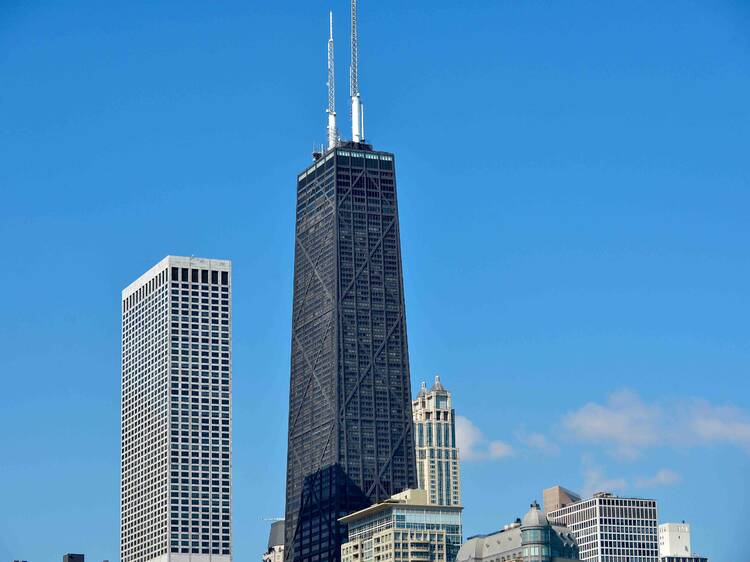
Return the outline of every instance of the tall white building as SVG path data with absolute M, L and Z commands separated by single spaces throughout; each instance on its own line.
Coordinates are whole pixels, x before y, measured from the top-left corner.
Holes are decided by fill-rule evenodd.
M 580 559 L 599 562 L 658 562 L 659 558 L 657 530 L 657 500 L 634 498 L 621 498 L 609 493 L 596 493 L 592 498 L 579 501 L 548 513 L 549 519 L 566 525 L 576 538 L 579 548 Z
M 231 261 L 168 256 L 122 291 L 121 494 L 121 562 L 231 562 L 231 390 L 232 379 L 231 350 Z
M 424 381 L 412 407 L 417 458 L 418 487 L 427 491 L 430 503 L 435 505 L 456 506 L 461 505 L 460 473 L 458 450 L 456 446 L 455 423 L 455 414 L 452 404 L 451 394 L 443 387 L 437 375 L 434 384 L 428 392 Z
M 661 557 L 672 556 L 677 556 L 688 557 L 692 556 L 692 552 L 690 534 L 690 525 L 684 522 L 680 523 L 668 523 L 660 524 L 658 528 L 659 546 L 659 553 Z

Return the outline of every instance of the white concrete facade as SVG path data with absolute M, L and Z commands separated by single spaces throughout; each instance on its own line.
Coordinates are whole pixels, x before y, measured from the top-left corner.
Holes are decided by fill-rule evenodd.
M 121 514 L 121 562 L 231 562 L 231 261 L 168 256 L 122 291 Z
M 692 555 L 690 532 L 690 524 L 684 523 L 668 523 L 660 524 L 658 529 L 659 535 L 659 550 L 660 556 L 677 556 L 688 557 Z
M 432 387 L 428 392 L 424 382 L 412 406 L 414 428 L 418 482 L 419 488 L 427 491 L 430 503 L 435 505 L 456 506 L 461 505 L 461 498 L 459 452 L 455 440 L 455 414 L 452 404 L 452 396 L 441 384 L 440 379 L 436 376 Z
M 275 545 L 269 548 L 267 552 L 263 554 L 262 558 L 263 562 L 283 562 L 284 556 L 284 545 L 283 544 L 279 545 Z
M 621 498 L 609 493 L 597 493 L 592 497 L 549 512 L 548 516 L 551 521 L 565 524 L 576 538 L 579 548 L 580 559 L 585 561 L 606 562 L 628 562 L 635 560 L 642 562 L 658 562 L 657 505 L 656 500 L 636 498 Z

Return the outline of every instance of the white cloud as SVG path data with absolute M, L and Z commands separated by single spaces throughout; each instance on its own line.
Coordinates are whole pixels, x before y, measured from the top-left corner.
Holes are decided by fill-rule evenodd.
M 510 456 L 512 456 L 514 453 L 512 446 L 506 443 L 501 441 L 496 440 L 489 443 L 489 454 L 490 458 L 495 459 Z
M 647 405 L 636 395 L 629 391 L 620 391 L 609 396 L 607 404 L 603 405 L 591 402 L 564 417 L 563 424 L 573 435 L 585 442 L 603 444 L 616 456 L 626 458 L 636 458 L 643 448 L 653 445 L 659 440 L 658 431 L 660 412 L 657 407 Z
M 469 461 L 476 460 L 497 459 L 514 455 L 512 446 L 504 442 L 497 440 L 489 441 L 478 427 L 473 424 L 469 419 L 463 416 L 456 416 L 456 439 L 459 450 L 461 460 Z
M 517 439 L 524 445 L 529 448 L 548 455 L 557 455 L 560 451 L 559 445 L 549 440 L 544 434 L 536 432 L 532 432 L 518 431 L 516 434 Z
M 750 453 L 750 417 L 744 412 L 731 406 L 716 406 L 704 401 L 690 400 L 674 400 L 663 402 L 647 403 L 632 391 L 624 390 L 610 395 L 604 404 L 591 402 L 565 416 L 562 421 L 563 425 L 574 438 L 584 442 L 604 447 L 609 453 L 618 458 L 633 459 L 639 456 L 649 447 L 662 446 L 689 447 L 699 445 L 714 445 L 723 444 L 741 447 Z
M 704 401 L 695 402 L 692 412 L 686 412 L 690 436 L 704 443 L 723 443 L 738 446 L 750 452 L 750 420 L 746 414 L 737 408 L 729 406 L 714 406 Z
M 592 459 L 588 456 L 584 456 L 584 467 L 582 492 L 584 497 L 589 497 L 597 492 L 613 492 L 620 493 L 631 487 L 642 489 L 677 485 L 683 480 L 677 472 L 667 468 L 662 468 L 653 475 L 645 477 L 637 477 L 632 480 L 624 477 L 614 477 L 606 475 L 601 467 L 592 463 Z
M 681 476 L 673 470 L 667 469 L 666 468 L 660 470 L 654 475 L 650 477 L 645 477 L 636 479 L 635 486 L 638 488 L 647 488 L 663 486 L 669 486 L 677 484 L 681 482 Z

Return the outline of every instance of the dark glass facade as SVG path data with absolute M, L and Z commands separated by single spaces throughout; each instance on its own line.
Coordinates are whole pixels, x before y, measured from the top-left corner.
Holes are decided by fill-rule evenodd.
M 369 145 L 350 143 L 327 152 L 298 177 L 297 194 L 288 451 L 286 492 L 285 559 L 314 562 L 340 560 L 340 544 L 346 540 L 346 530 L 338 518 L 417 485 L 412 424 L 410 382 L 394 163 L 393 154 L 371 150 Z

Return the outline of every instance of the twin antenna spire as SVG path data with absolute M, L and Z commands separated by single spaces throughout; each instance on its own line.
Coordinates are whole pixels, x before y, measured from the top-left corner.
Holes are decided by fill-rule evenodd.
M 364 141 L 364 112 L 358 85 L 358 45 L 357 22 L 357 0 L 351 0 L 351 55 L 350 78 L 351 114 L 352 122 L 352 142 L 359 143 Z M 333 17 L 331 11 L 329 18 L 328 65 L 327 85 L 328 89 L 328 105 L 327 109 L 328 119 L 328 149 L 336 147 L 340 140 L 336 124 L 335 95 L 334 43 L 333 38 Z

